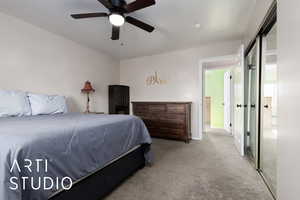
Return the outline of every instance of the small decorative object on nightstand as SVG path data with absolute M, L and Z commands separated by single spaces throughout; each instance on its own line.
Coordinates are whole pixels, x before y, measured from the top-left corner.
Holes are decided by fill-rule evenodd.
M 91 92 L 95 92 L 95 91 L 92 86 L 91 83 L 92 82 L 86 81 L 84 87 L 81 91 L 82 93 L 86 93 L 87 95 L 87 102 L 86 109 L 85 113 L 90 113 L 89 107 L 90 99 L 89 95 Z

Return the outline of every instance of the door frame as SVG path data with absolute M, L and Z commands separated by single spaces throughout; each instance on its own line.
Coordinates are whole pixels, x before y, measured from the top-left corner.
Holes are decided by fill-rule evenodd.
M 199 62 L 199 79 L 198 83 L 199 89 L 198 91 L 200 91 L 198 97 L 198 118 L 200 122 L 198 125 L 198 137 L 200 137 L 196 139 L 201 139 L 203 138 L 203 134 L 205 130 L 204 127 L 204 108 L 205 85 L 205 73 L 204 73 L 207 69 L 208 68 L 204 66 L 205 63 L 221 61 L 230 61 L 238 63 L 239 61 L 238 56 L 236 55 L 227 55 L 225 56 L 213 57 L 202 59 Z M 219 69 L 226 68 L 228 67 L 222 66 L 221 67 L 217 67 L 214 69 Z M 231 122 L 232 124 L 233 127 L 233 122 Z
M 234 117 L 233 119 L 234 113 L 234 91 L 233 74 L 233 67 L 232 70 L 229 70 L 224 73 L 224 129 L 232 135 L 233 135 L 233 123 Z M 226 108 L 225 97 L 225 78 L 225 74 L 228 73 L 229 71 L 229 120 L 230 122 L 229 127 L 226 127 L 225 119 L 226 111 L 225 106 Z

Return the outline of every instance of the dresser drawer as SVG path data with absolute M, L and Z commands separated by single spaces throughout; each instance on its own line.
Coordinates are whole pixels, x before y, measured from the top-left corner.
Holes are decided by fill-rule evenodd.
M 147 128 L 159 128 L 160 126 L 160 122 L 157 121 L 152 119 L 147 119 L 143 118 L 143 120 Z
M 179 120 L 175 119 L 177 120 L 171 119 L 164 119 L 160 120 L 160 125 L 161 127 L 172 128 L 183 128 L 181 129 L 185 128 L 185 124 L 184 120 Z
M 186 112 L 186 106 L 183 104 L 168 104 L 166 105 L 167 109 L 167 113 L 172 113 L 181 114 L 185 114 Z
M 142 113 L 148 113 L 148 106 L 143 104 L 134 104 L 133 106 L 133 110 L 135 114 Z
M 153 119 L 151 115 L 150 117 L 148 113 L 144 113 L 134 112 L 133 114 L 138 117 L 142 119 L 142 120 L 147 119 L 147 120 L 152 119 Z
M 184 129 L 180 129 L 164 128 L 159 128 L 147 127 L 148 130 L 151 136 L 152 137 L 169 138 L 175 139 L 173 138 L 176 137 L 177 139 L 181 138 L 181 139 L 185 137 L 186 134 L 185 133 Z
M 166 118 L 168 117 L 163 117 L 158 114 L 157 116 L 153 115 L 149 116 L 146 114 L 144 115 L 142 114 L 138 116 L 143 120 L 146 125 L 158 127 L 178 128 L 184 128 L 186 124 L 186 121 L 185 116 L 177 117 L 171 118 L 173 117 Z
M 162 104 L 150 104 L 152 105 L 148 105 L 148 108 L 149 112 L 155 114 L 155 113 L 157 114 L 166 112 L 166 106 Z
M 170 114 L 164 113 L 159 115 L 159 120 L 167 120 L 179 123 L 186 123 L 186 115 L 182 114 Z

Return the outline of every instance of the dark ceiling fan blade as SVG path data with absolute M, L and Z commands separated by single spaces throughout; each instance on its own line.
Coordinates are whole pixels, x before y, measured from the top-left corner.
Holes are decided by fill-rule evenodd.
M 112 9 L 113 7 L 112 2 L 111 4 L 110 0 L 97 0 L 108 9 Z
M 142 9 L 150 6 L 155 5 L 155 0 L 137 0 L 124 6 L 124 10 L 125 9 L 127 13 L 134 12 L 134 11 Z
M 116 26 L 113 26 L 112 29 L 112 35 L 111 39 L 114 40 L 119 40 L 120 32 L 120 27 Z
M 153 32 L 155 28 L 154 27 L 143 22 L 135 18 L 128 16 L 126 18 L 126 22 L 127 22 L 144 30 L 148 32 Z
M 89 18 L 100 17 L 106 17 L 109 15 L 106 13 L 84 13 L 82 14 L 72 14 L 71 17 L 75 19 Z

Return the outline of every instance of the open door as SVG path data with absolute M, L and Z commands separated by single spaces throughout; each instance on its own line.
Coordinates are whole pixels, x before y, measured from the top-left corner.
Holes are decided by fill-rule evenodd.
M 224 128 L 227 132 L 232 133 L 231 126 L 231 110 L 232 105 L 231 100 L 231 95 L 232 91 L 231 86 L 232 85 L 231 80 L 231 70 L 229 70 L 224 73 Z
M 244 48 L 242 45 L 238 53 L 238 64 L 234 67 L 233 72 L 234 94 L 234 118 L 233 129 L 234 141 L 237 148 L 241 155 L 244 156 L 244 103 Z

